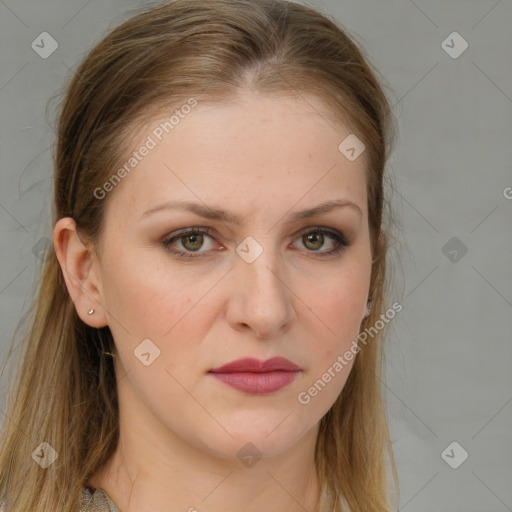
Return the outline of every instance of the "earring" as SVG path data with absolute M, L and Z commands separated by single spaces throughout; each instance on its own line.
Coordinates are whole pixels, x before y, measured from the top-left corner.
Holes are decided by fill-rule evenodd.
M 369 316 L 372 309 L 372 302 L 370 301 L 368 301 L 366 307 L 366 311 L 364 317 L 365 318 Z
M 92 315 L 93 314 L 95 310 L 91 308 L 88 312 L 89 315 Z

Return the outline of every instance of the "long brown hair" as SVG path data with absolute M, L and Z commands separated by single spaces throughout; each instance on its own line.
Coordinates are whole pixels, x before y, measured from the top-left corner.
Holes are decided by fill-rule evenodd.
M 375 324 L 387 308 L 390 280 L 385 264 L 391 237 L 384 171 L 395 134 L 395 122 L 379 76 L 344 28 L 319 11 L 285 0 L 174 0 L 142 11 L 113 30 L 90 51 L 68 84 L 61 105 L 56 139 L 53 224 L 63 217 L 73 217 L 82 237 L 99 247 L 105 207 L 113 192 L 100 201 L 93 193 L 126 158 L 131 128 L 149 120 L 169 106 L 182 104 L 189 98 L 222 102 L 245 88 L 268 94 L 314 94 L 329 106 L 333 121 L 344 121 L 365 143 L 368 161 L 367 176 L 369 224 L 373 260 L 369 297 L 374 307 L 361 325 L 361 331 Z M 68 293 L 54 250 L 50 250 L 41 269 L 40 279 L 12 388 L 8 395 L 7 409 L 1 436 L 0 469 L 0 498 L 9 512 L 46 511 L 76 512 L 80 491 L 94 473 L 115 453 L 119 435 L 117 390 L 112 354 L 116 350 L 109 327 L 93 329 L 80 320 Z M 322 511 L 389 512 L 389 468 L 398 494 L 398 479 L 381 391 L 384 327 L 358 352 L 344 389 L 328 413 L 321 420 L 315 456 L 323 496 Z M 59 454 L 54 463 L 45 468 L 35 463 L 32 454 L 45 441 Z

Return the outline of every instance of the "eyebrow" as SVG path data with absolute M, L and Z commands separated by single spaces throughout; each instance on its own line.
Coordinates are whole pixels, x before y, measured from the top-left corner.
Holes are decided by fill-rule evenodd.
M 169 201 L 160 204 L 143 213 L 140 217 L 139 220 L 159 211 L 170 209 L 179 209 L 191 212 L 205 218 L 222 221 L 239 225 L 242 224 L 242 217 L 218 207 L 209 207 L 203 204 L 187 201 Z M 363 216 L 361 208 L 355 203 L 349 200 L 343 199 L 337 199 L 323 203 L 311 208 L 293 213 L 286 222 L 291 223 L 304 219 L 315 217 L 339 208 L 349 207 L 358 212 L 361 217 Z

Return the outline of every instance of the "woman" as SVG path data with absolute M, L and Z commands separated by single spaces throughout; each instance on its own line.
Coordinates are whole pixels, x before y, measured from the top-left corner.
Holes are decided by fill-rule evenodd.
M 352 40 L 323 14 L 292 2 L 266 0 L 175 0 L 150 9 L 124 22 L 96 45 L 77 69 L 63 99 L 59 120 L 55 168 L 54 249 L 46 259 L 18 378 L 10 394 L 0 457 L 0 498 L 8 512 L 98 510 L 147 511 L 289 510 L 375 512 L 389 511 L 388 473 L 397 479 L 380 387 L 383 339 L 389 317 L 402 307 L 388 304 L 386 258 L 390 236 L 385 212 L 384 169 L 391 145 L 393 121 L 390 107 L 374 72 Z

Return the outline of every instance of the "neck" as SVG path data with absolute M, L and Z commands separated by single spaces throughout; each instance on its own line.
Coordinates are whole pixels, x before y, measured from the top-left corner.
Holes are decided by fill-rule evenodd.
M 91 486 L 103 488 L 122 512 L 132 512 L 144 510 L 163 512 L 171 509 L 192 512 L 227 512 L 243 510 L 247 512 L 281 512 L 285 510 L 291 512 L 317 512 L 319 499 L 319 486 L 313 459 L 302 457 L 300 448 L 288 455 L 269 459 L 262 458 L 251 468 L 243 467 L 238 460 L 220 459 L 205 456 L 182 459 L 180 455 L 169 456 L 157 445 L 149 447 L 143 458 L 138 457 L 135 450 L 127 450 L 127 439 L 120 438 L 118 449 L 104 468 L 96 473 L 90 481 Z
M 319 500 L 319 486 L 314 457 L 316 440 L 318 433 L 318 424 L 301 436 L 299 440 L 286 451 L 272 457 L 262 457 L 256 463 L 244 465 L 237 457 L 229 457 L 222 453 L 212 453 L 211 447 L 190 443 L 164 425 L 137 399 L 125 400 L 132 390 L 121 391 L 119 403 L 120 419 L 120 436 L 116 451 L 106 465 L 95 473 L 89 482 L 94 488 L 103 488 L 122 512 L 138 512 L 143 511 L 166 512 L 170 509 L 191 512 L 233 512 L 241 510 L 248 512 L 296 512 L 317 512 Z

